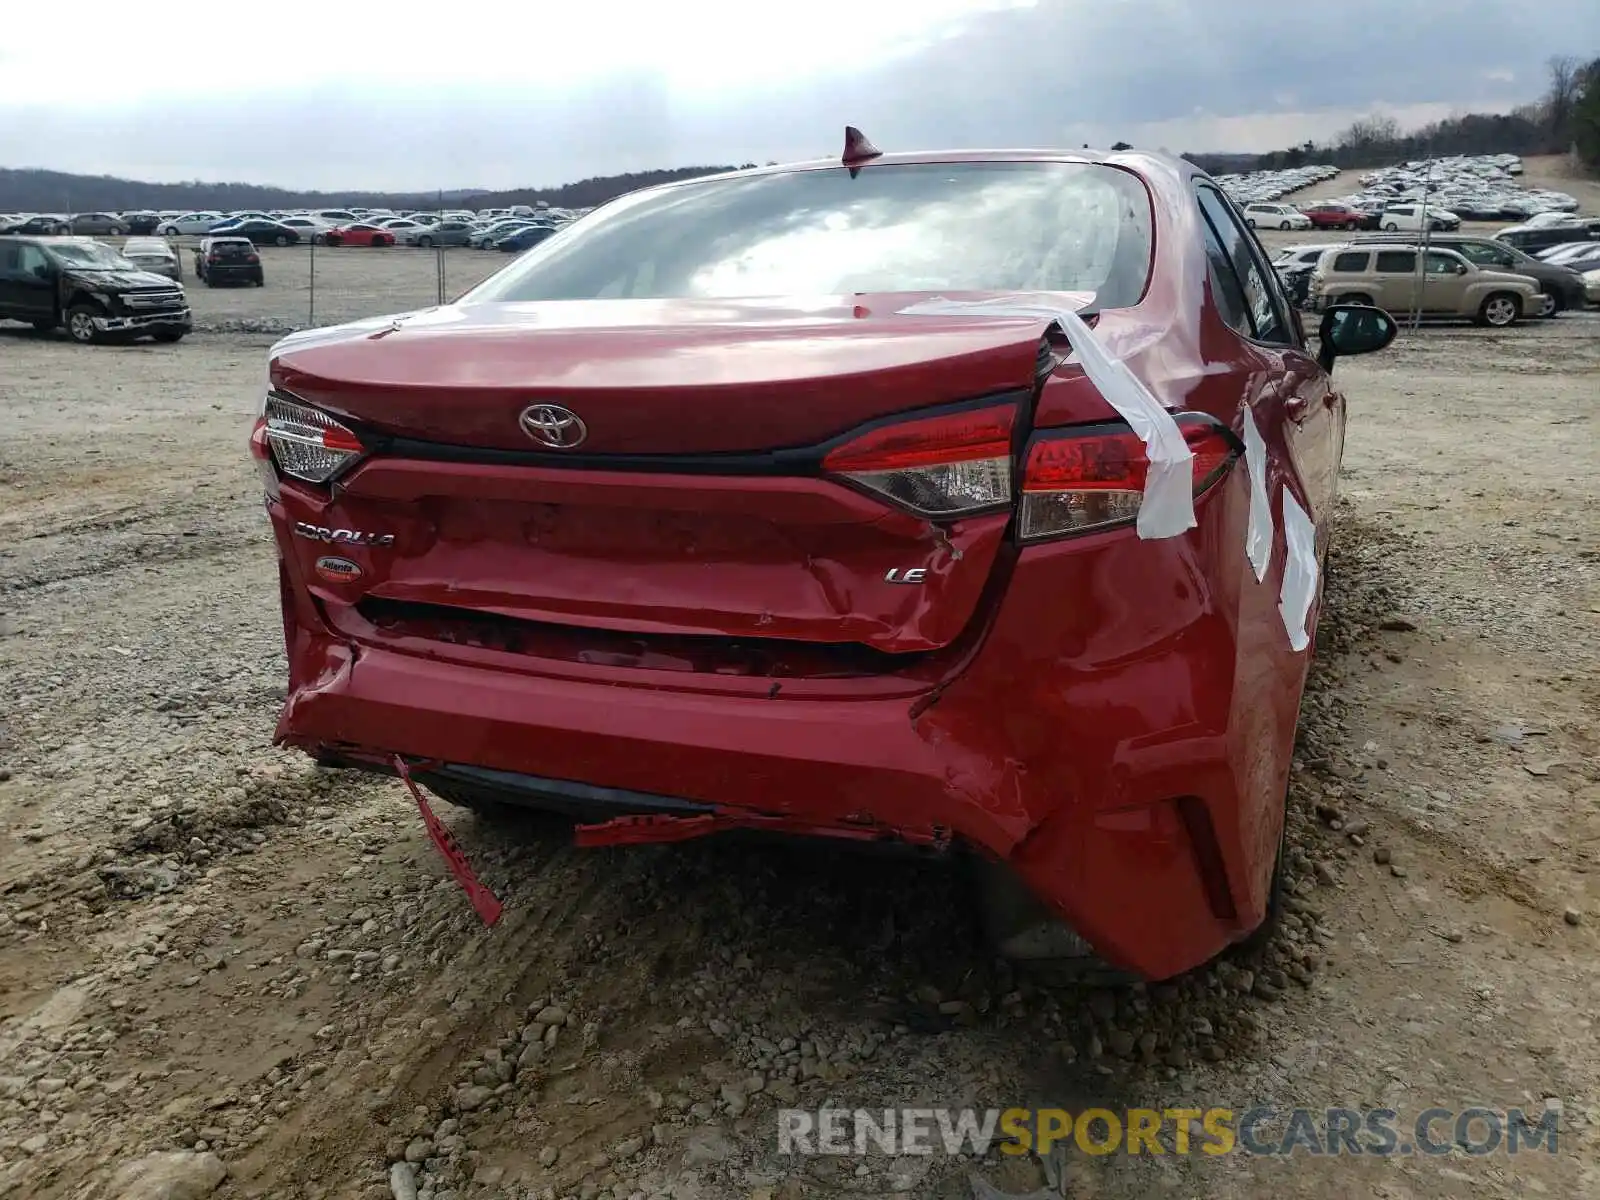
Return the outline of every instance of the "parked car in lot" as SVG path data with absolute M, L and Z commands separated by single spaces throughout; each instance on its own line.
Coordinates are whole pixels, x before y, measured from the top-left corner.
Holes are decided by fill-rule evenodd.
M 327 231 L 323 236 L 324 244 L 331 246 L 387 247 L 395 245 L 396 240 L 394 234 L 373 224 L 362 222 L 358 222 L 349 225 L 336 227 Z
M 147 210 L 136 210 L 122 213 L 123 221 L 127 234 L 135 236 L 147 236 L 154 235 L 162 220 L 161 214 Z
M 498 242 L 516 232 L 531 226 L 533 221 L 522 218 L 508 218 L 489 222 L 474 230 L 469 238 L 469 245 L 475 248 L 487 249 L 493 247 Z
M 87 238 L 16 238 L 0 240 L 0 318 L 29 323 L 42 332 L 65 326 L 71 340 L 84 344 L 149 336 L 161 342 L 178 342 L 191 328 L 191 317 L 183 287 L 168 279 L 144 271 L 111 247 Z
M 552 226 L 539 224 L 524 226 L 498 239 L 493 243 L 496 249 L 504 252 L 519 253 L 539 244 L 546 240 L 558 231 Z
M 1515 226 L 1502 229 L 1493 236 L 1496 240 L 1530 254 L 1549 247 L 1585 240 L 1600 240 L 1600 221 L 1575 224 L 1538 227 Z
M 1272 265 L 1292 303 L 1297 307 L 1304 307 L 1307 301 L 1309 280 L 1312 271 L 1320 260 L 1324 251 L 1345 243 L 1318 243 L 1318 244 L 1299 246 L 1284 250 L 1273 260 Z
M 16 222 L 0 231 L 8 235 L 27 236 L 67 235 L 71 229 L 67 219 L 51 214 L 37 214 Z
M 309 242 L 322 243 L 328 231 L 337 226 L 315 217 L 294 215 L 290 215 L 275 219 L 280 223 L 294 230 L 302 241 Z
M 421 230 L 409 232 L 404 236 L 405 244 L 426 248 L 438 246 L 465 246 L 469 244 L 473 228 L 471 224 L 464 220 L 441 220 Z
M 79 235 L 102 236 L 106 235 L 119 236 L 126 232 L 126 224 L 119 214 L 97 212 L 74 214 L 69 223 L 69 233 Z
M 224 222 L 225 218 L 219 212 L 201 211 L 166 220 L 159 224 L 156 231 L 159 235 L 168 237 L 189 235 L 189 236 L 206 234 L 216 225 Z
M 122 255 L 142 270 L 165 276 L 175 281 L 181 281 L 182 275 L 181 262 L 177 254 L 165 239 L 149 237 L 129 238 L 122 247 Z
M 1320 229 L 1342 229 L 1346 230 L 1375 229 L 1379 226 L 1377 214 L 1364 212 L 1340 203 L 1320 203 L 1303 206 L 1300 210 L 1308 219 L 1313 227 Z
M 1447 231 L 1459 229 L 1461 221 L 1458 215 L 1451 211 L 1415 203 L 1387 204 L 1377 220 L 1382 230 L 1391 232 L 1402 231 L 1419 231 L 1425 228 L 1434 231 Z
M 1129 152 L 1108 163 L 1033 152 L 884 155 L 860 149 L 833 167 L 762 168 L 631 192 L 444 307 L 289 335 L 269 355 L 269 383 L 252 437 L 280 563 L 289 686 L 276 737 L 330 766 L 394 773 L 466 806 L 533 805 L 576 818 L 580 845 L 667 841 L 732 829 L 912 846 L 984 867 L 994 933 L 1003 954 L 1100 958 L 1152 979 L 1179 974 L 1267 926 L 1281 894 L 1285 802 L 1343 443 L 1345 400 L 1330 372 L 1337 356 L 1382 349 L 1397 327 L 1375 307 L 1331 308 L 1313 350 L 1246 221 L 1210 180 L 1181 159 Z
M 255 244 L 247 237 L 236 235 L 209 236 L 202 240 L 194 255 L 195 277 L 210 287 L 238 283 L 264 286 L 264 270 Z
M 297 244 L 302 236 L 297 230 L 279 222 L 261 218 L 249 218 L 215 225 L 209 232 L 214 236 L 231 237 L 243 237 L 258 245 L 274 245 L 282 247 Z
M 1574 271 L 1564 266 L 1541 261 L 1522 251 L 1486 236 L 1442 233 L 1426 235 L 1428 246 L 1457 252 L 1477 266 L 1490 270 L 1532 278 L 1546 298 L 1541 311 L 1529 312 L 1529 316 L 1552 315 L 1570 309 L 1583 309 L 1585 302 L 1582 281 Z M 1355 239 L 1358 245 L 1378 238 L 1388 243 L 1419 244 L 1424 234 L 1404 235 L 1386 234 Z
M 1291 204 L 1259 202 L 1246 204 L 1243 210 L 1247 224 L 1252 228 L 1270 228 L 1282 230 L 1305 229 L 1312 227 L 1312 220 Z
M 1478 267 L 1452 249 L 1426 249 L 1398 242 L 1360 245 L 1325 251 L 1309 282 L 1309 296 L 1312 307 L 1319 310 L 1338 304 L 1377 305 L 1389 311 L 1433 317 L 1464 317 L 1489 326 L 1509 326 L 1527 315 L 1539 315 L 1543 310 L 1543 298 L 1536 281 L 1523 275 Z

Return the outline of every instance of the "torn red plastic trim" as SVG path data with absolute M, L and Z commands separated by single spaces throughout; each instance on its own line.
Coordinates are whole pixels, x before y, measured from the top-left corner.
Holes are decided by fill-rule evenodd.
M 792 835 L 836 838 L 864 842 L 894 840 L 921 846 L 942 847 L 948 840 L 948 833 L 939 829 L 928 833 L 901 829 L 892 835 L 878 827 L 823 825 L 788 817 L 726 809 L 713 812 L 684 817 L 653 814 L 623 816 L 599 823 L 581 824 L 574 826 L 575 845 L 581 848 L 669 843 L 685 841 L 714 833 L 735 830 L 769 831 Z
M 439 819 L 412 778 L 408 765 L 401 756 L 395 755 L 392 760 L 395 769 L 415 799 L 430 838 L 446 862 L 451 872 L 486 926 L 493 926 L 502 914 L 503 906 L 496 896 L 478 879 L 468 859 L 448 829 Z

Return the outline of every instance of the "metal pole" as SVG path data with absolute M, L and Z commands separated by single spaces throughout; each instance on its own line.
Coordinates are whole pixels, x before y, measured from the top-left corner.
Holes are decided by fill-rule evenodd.
M 314 327 L 315 323 L 315 258 L 316 236 L 314 232 L 310 237 L 309 282 L 309 296 L 308 327 Z
M 1427 167 L 1424 184 L 1424 193 L 1420 207 L 1420 234 L 1411 320 L 1411 328 L 1414 333 L 1419 328 L 1422 305 L 1422 291 L 1425 284 L 1425 274 L 1426 258 L 1431 241 L 1428 216 L 1428 203 L 1433 174 L 1434 163 L 1430 145 L 1428 152 Z

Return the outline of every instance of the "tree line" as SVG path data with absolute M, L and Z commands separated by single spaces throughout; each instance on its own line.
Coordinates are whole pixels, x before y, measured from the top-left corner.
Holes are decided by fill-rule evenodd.
M 489 208 L 541 202 L 560 208 L 588 208 L 638 188 L 737 169 L 732 165 L 687 167 L 594 177 L 556 187 L 515 189 L 499 191 L 459 189 L 420 193 L 399 193 L 368 191 L 303 191 L 244 183 L 148 183 L 107 176 L 89 176 L 44 170 L 0 168 L 0 212 L 119 212 L 145 210 L 230 211 L 261 209 L 373 207 L 419 209 L 447 207 Z
M 1290 168 L 1311 164 L 1328 164 L 1344 168 L 1382 166 L 1434 157 L 1503 153 L 1534 155 L 1571 153 L 1591 172 L 1600 173 L 1600 57 L 1585 61 L 1569 54 L 1547 60 L 1548 80 L 1545 95 L 1508 113 L 1472 113 L 1436 121 L 1409 132 L 1402 131 L 1397 121 L 1387 116 L 1365 116 L 1325 143 L 1312 141 L 1262 154 L 1190 154 L 1185 156 L 1212 174 Z

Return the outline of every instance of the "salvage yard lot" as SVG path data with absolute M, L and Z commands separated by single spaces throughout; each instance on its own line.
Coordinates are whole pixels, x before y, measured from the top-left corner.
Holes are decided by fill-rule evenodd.
M 820 1106 L 1273 1106 L 1562 1108 L 1559 1152 L 1362 1159 L 1069 1156 L 1067 1195 L 1120 1200 L 1157 1194 L 1265 1197 L 1593 1195 L 1600 1191 L 1593 1116 L 1600 1093 L 1600 770 L 1600 322 L 1590 313 L 1493 332 L 1463 327 L 1406 332 L 1389 352 L 1338 367 L 1352 413 L 1329 586 L 1291 803 L 1293 899 L 1283 935 L 1262 961 L 1124 994 L 1064 989 L 986 957 L 955 874 L 921 864 L 727 843 L 576 853 L 548 823 L 491 824 L 443 807 L 507 911 L 487 932 L 445 874 L 399 786 L 321 770 L 269 746 L 284 672 L 273 557 L 245 441 L 272 336 L 305 321 L 310 253 L 267 249 L 265 289 L 191 289 L 198 331 L 180 345 L 82 348 L 17 327 L 0 330 L 0 1134 L 0 1193 L 50 1200 L 100 1196 L 117 1165 L 151 1151 L 201 1146 L 228 1166 L 220 1197 L 387 1198 L 391 1160 L 417 1160 L 425 1197 L 971 1196 L 973 1173 L 1014 1194 L 1044 1185 L 1034 1160 L 778 1158 L 775 1108 Z M 435 256 L 411 251 L 317 251 L 319 322 L 419 307 L 435 299 Z M 462 250 L 444 255 L 451 297 L 507 258 Z

